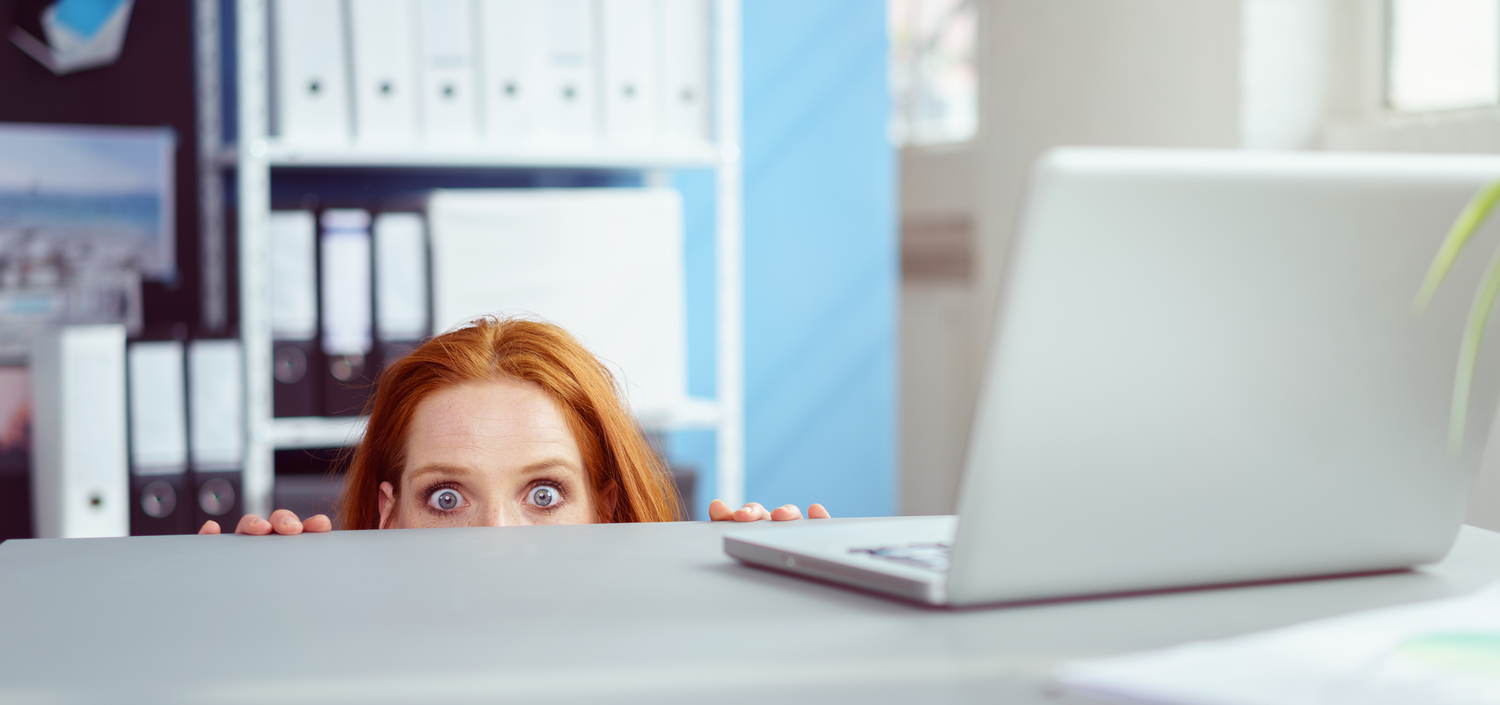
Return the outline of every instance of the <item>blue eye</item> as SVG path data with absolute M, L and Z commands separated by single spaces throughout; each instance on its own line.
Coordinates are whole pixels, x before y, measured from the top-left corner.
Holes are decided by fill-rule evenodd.
M 543 508 L 549 508 L 558 502 L 558 493 L 556 489 L 550 486 L 542 485 L 531 489 L 528 493 L 528 502 L 535 506 Z
M 459 507 L 463 502 L 463 497 L 456 490 L 449 488 L 443 488 L 433 493 L 428 500 L 429 505 L 433 508 L 442 511 L 450 511 Z

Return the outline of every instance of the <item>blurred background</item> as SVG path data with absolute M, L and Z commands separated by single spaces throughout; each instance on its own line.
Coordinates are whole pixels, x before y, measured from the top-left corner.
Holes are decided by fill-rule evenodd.
M 640 425 L 658 442 L 697 518 L 711 499 L 826 505 L 838 516 L 952 513 L 1000 275 L 1032 159 L 1064 144 L 1492 153 L 1500 148 L 1500 0 L 303 0 L 3 0 L 0 12 L 0 537 L 174 533 L 276 507 L 329 512 L 340 488 L 339 459 L 361 430 L 360 410 L 378 370 L 422 339 L 482 313 L 536 315 L 567 326 L 617 369 Z M 1500 529 L 1500 490 L 1485 472 L 1469 520 Z

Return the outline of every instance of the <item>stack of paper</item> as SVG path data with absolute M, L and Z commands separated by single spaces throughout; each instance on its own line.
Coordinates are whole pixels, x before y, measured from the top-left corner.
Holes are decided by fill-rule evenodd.
M 1471 596 L 1364 612 L 1219 642 L 1199 643 L 1139 654 L 1063 664 L 1054 676 L 1064 690 L 1118 701 L 1180 705 L 1428 705 L 1500 703 L 1500 585 L 1493 585 Z
M 638 189 L 547 189 L 435 191 L 428 204 L 431 245 L 434 330 L 442 331 L 487 314 L 541 318 L 566 328 L 613 369 L 637 415 L 649 416 L 679 408 L 686 397 L 686 313 L 681 195 L 672 189 Z

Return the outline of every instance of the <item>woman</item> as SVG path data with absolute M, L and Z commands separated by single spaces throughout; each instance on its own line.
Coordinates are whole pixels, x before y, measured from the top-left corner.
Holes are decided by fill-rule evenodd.
M 368 408 L 369 420 L 364 438 L 352 455 L 342 506 L 343 529 L 358 529 L 670 521 L 683 517 L 683 506 L 667 472 L 619 400 L 609 371 L 562 328 L 536 321 L 487 317 L 430 339 L 383 371 Z M 248 514 L 240 520 L 235 533 L 258 535 L 329 531 L 333 523 L 321 514 L 302 521 L 289 510 L 277 510 L 267 519 Z M 710 519 L 742 521 L 801 519 L 800 509 L 789 504 L 770 511 L 753 501 L 736 511 L 717 499 L 709 507 Z M 812 504 L 808 513 L 811 518 L 828 518 L 822 505 Z M 207 521 L 199 533 L 220 534 L 218 523 Z

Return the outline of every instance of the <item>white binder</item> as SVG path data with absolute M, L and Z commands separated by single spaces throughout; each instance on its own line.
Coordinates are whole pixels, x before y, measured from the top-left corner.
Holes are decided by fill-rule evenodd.
M 595 8 L 591 0 L 547 0 L 544 4 L 546 12 L 545 29 L 547 48 L 542 73 L 545 77 L 541 101 L 538 141 L 545 147 L 575 150 L 591 148 L 600 138 L 599 131 L 595 37 Z
M 35 338 L 30 364 L 34 399 L 32 478 L 33 525 L 37 538 L 125 536 L 129 533 L 129 488 L 127 451 L 126 332 L 123 324 L 68 326 L 47 330 Z
M 710 142 L 710 85 L 709 0 L 655 0 L 660 6 L 661 87 L 659 94 L 662 138 L 665 143 L 681 146 L 700 146 Z
M 602 74 L 603 129 L 605 140 L 612 146 L 644 146 L 655 140 L 659 130 L 658 62 L 660 39 L 657 35 L 659 26 L 656 0 L 600 0 L 600 63 Z
M 342 0 L 272 0 L 271 8 L 273 91 L 273 131 L 288 142 L 323 145 L 347 142 L 350 132 L 349 98 Z
M 129 346 L 128 355 L 130 452 L 132 472 L 137 475 L 161 475 L 182 473 L 187 469 L 188 447 L 183 344 L 173 341 L 138 342 Z
M 372 332 L 370 215 L 367 211 L 355 209 L 330 209 L 321 214 L 321 272 L 322 349 L 329 355 L 364 355 L 373 348 Z
M 428 319 L 428 261 L 425 228 L 421 215 L 414 213 L 386 213 L 376 216 L 373 227 L 374 249 L 376 334 L 383 341 L 409 341 L 420 340 L 430 334 Z
M 187 348 L 187 364 L 189 384 L 190 444 L 191 468 L 197 472 L 215 472 L 241 470 L 244 446 L 243 393 L 243 371 L 240 341 L 232 339 L 217 340 L 194 340 Z
M 479 0 L 478 6 L 481 42 L 484 130 L 487 141 L 499 144 L 525 146 L 529 144 L 541 119 L 544 86 L 548 85 L 545 71 L 548 56 L 546 0 Z
M 312 213 L 304 211 L 273 211 L 269 219 L 269 234 L 272 332 L 275 339 L 282 340 L 307 341 L 316 338 L 318 328 L 317 253 L 316 224 Z
M 612 368 L 638 416 L 670 415 L 686 398 L 686 316 L 681 196 L 673 189 L 439 190 L 429 199 L 428 212 L 432 257 L 434 329 L 445 330 L 485 313 L 538 316 L 567 328 Z
M 479 129 L 477 66 L 475 46 L 476 28 L 473 21 L 472 4 L 467 0 L 420 0 L 417 4 L 418 49 L 421 88 L 420 109 L 422 134 L 428 142 L 470 143 L 478 139 Z
M 409 143 L 415 139 L 417 132 L 417 91 L 414 19 L 412 0 L 348 0 L 354 108 L 354 135 L 360 143 L 387 144 Z

